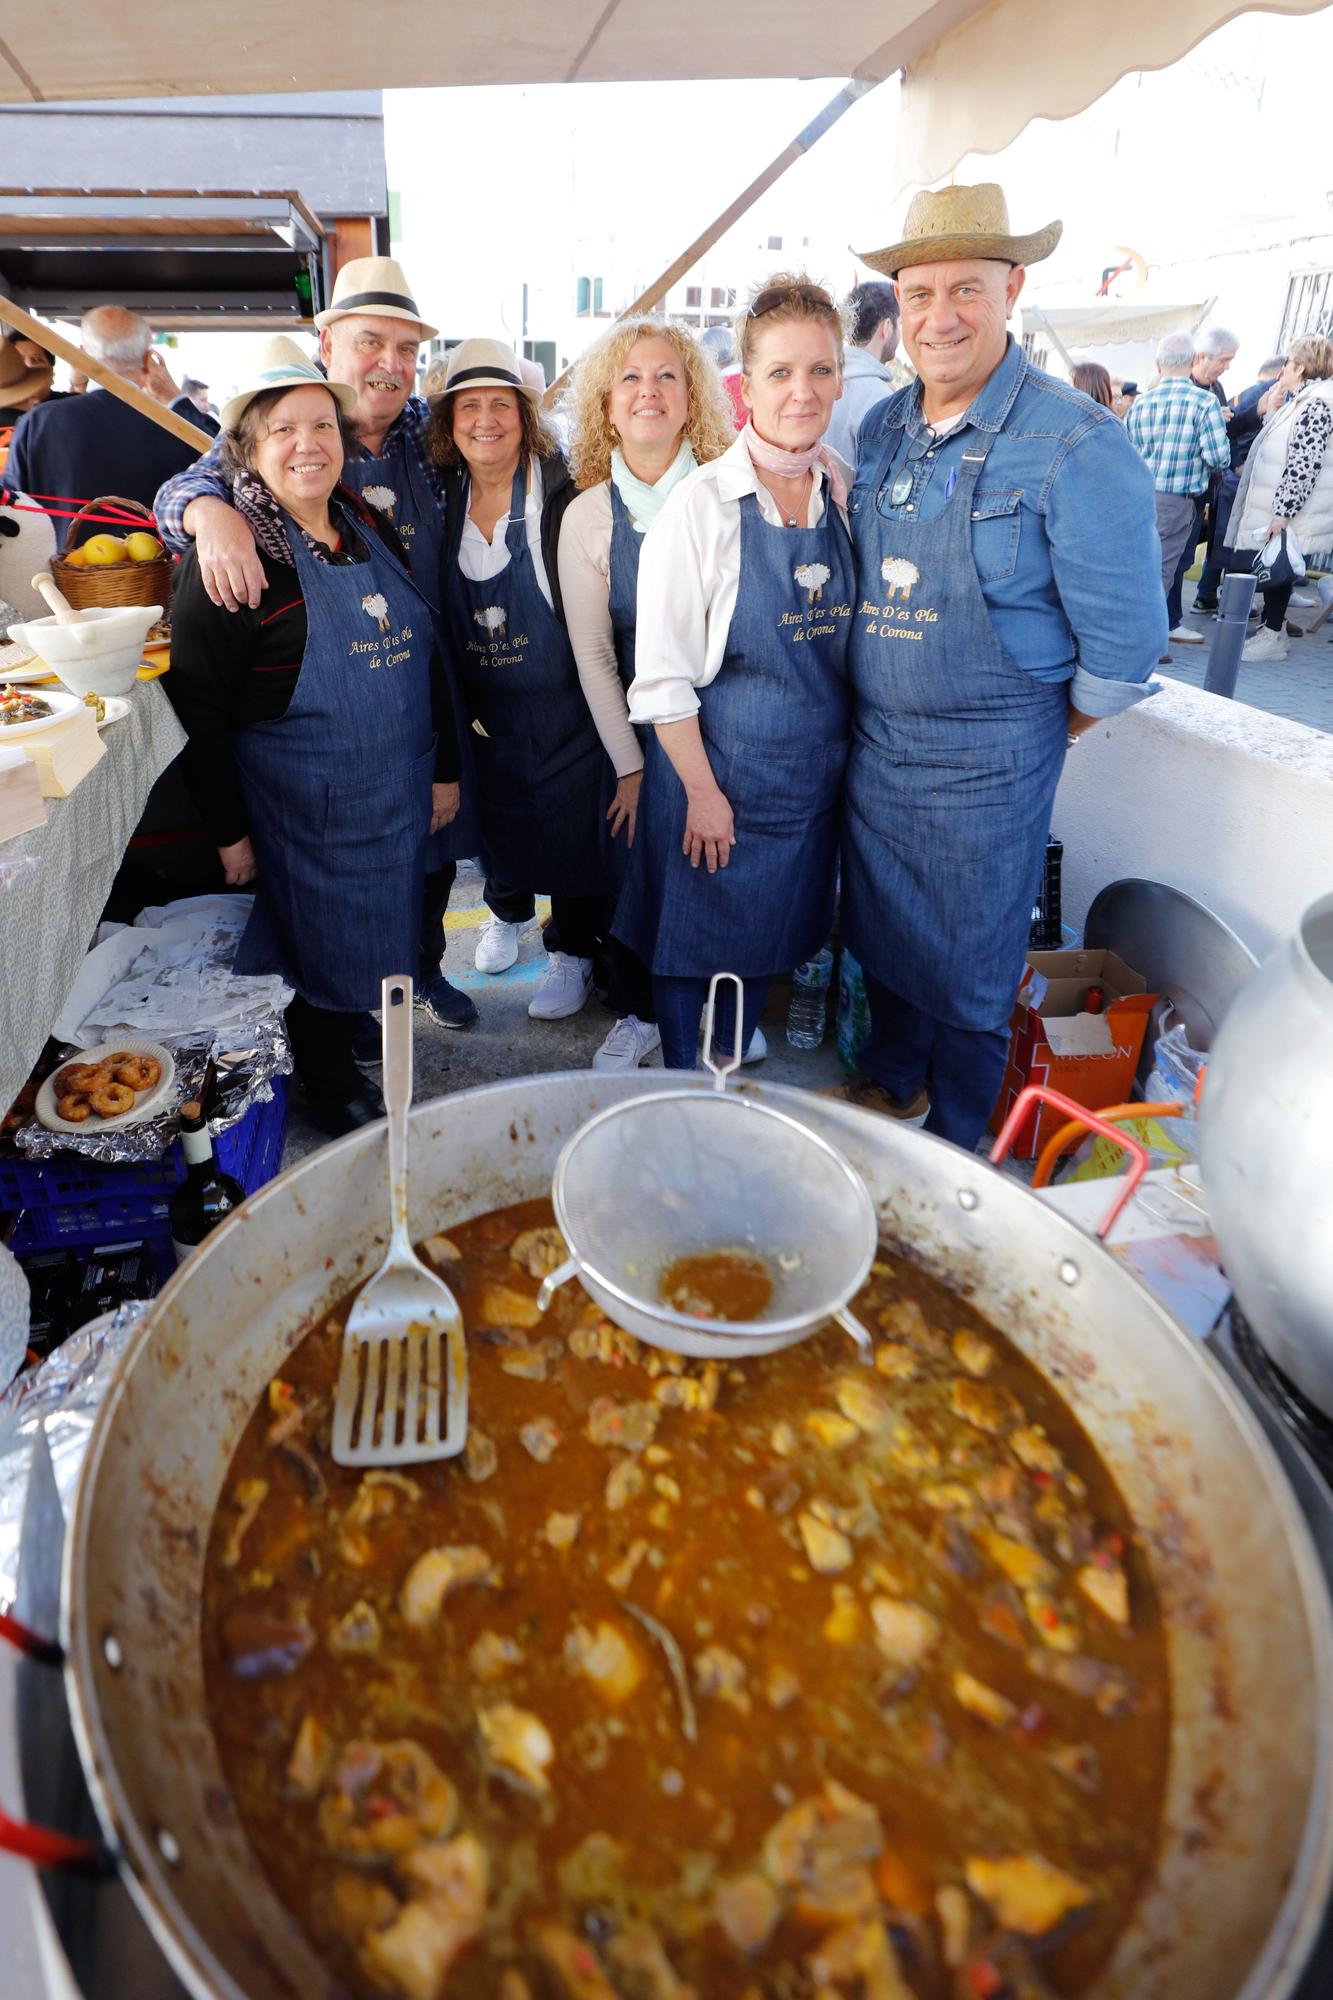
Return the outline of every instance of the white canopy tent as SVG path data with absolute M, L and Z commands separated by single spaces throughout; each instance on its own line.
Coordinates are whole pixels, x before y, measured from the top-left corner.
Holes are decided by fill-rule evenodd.
M 1091 0 L 849 0 L 814 15 L 802 0 L 739 0 L 722 10 L 711 0 L 681 0 L 665 11 L 657 0 L 494 0 L 484 9 L 456 0 L 392 0 L 386 9 L 358 0 L 233 0 L 182 0 L 153 11 L 91 6 L 88 0 L 47 0 L 43 6 L 7 8 L 0 30 L 0 103 L 451 85 L 840 74 L 869 85 L 905 71 L 897 163 L 898 187 L 945 178 L 966 153 L 999 151 L 1035 116 L 1065 117 L 1084 108 L 1129 70 L 1168 65 L 1240 9 L 1232 0 L 1124 0 L 1112 11 Z M 1314 13 L 1328 0 L 1283 0 L 1266 11 Z

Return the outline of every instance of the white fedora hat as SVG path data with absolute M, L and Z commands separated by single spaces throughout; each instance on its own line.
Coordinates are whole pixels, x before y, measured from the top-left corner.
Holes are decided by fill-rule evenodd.
M 383 316 L 415 323 L 423 340 L 434 338 L 439 330 L 426 323 L 415 302 L 400 264 L 395 259 L 383 257 L 353 259 L 341 267 L 335 278 L 333 296 L 329 306 L 315 316 L 315 325 L 322 330 L 342 318 L 356 314 Z
M 513 389 L 540 410 L 544 392 L 523 378 L 515 352 L 502 340 L 484 337 L 475 337 L 463 341 L 449 353 L 443 387 L 431 401 L 452 394 L 464 387 L 500 387 Z
M 245 384 L 222 405 L 220 419 L 223 431 L 234 431 L 246 407 L 258 396 L 270 390 L 315 386 L 325 389 L 335 398 L 344 416 L 350 416 L 356 404 L 356 391 L 349 385 L 329 381 L 316 364 L 287 335 L 274 335 L 265 340 L 256 353 L 251 372 Z

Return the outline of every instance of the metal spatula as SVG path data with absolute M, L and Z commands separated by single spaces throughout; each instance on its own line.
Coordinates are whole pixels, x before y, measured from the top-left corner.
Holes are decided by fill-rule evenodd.
M 385 1260 L 355 1301 L 345 1329 L 331 1444 L 333 1459 L 344 1465 L 393 1466 L 455 1456 L 463 1449 L 467 1434 L 467 1363 L 461 1310 L 449 1287 L 423 1264 L 412 1249 L 407 1220 L 407 1123 L 412 1094 L 412 979 L 397 975 L 383 981 L 383 1090 L 386 1103 L 392 1234 Z

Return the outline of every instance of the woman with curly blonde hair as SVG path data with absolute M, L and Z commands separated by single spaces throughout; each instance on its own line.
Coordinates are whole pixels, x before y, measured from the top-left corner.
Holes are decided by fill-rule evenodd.
M 644 537 L 672 489 L 695 467 L 718 457 L 733 440 L 733 429 L 715 367 L 687 330 L 655 318 L 640 318 L 615 327 L 585 354 L 578 366 L 566 405 L 571 421 L 569 461 L 576 484 L 584 490 L 569 508 L 561 529 L 557 564 L 566 622 L 586 702 L 605 750 L 603 824 L 608 872 L 614 886 L 620 887 L 635 827 L 645 752 L 628 715 L 627 690 L 634 675 L 637 578 Z M 660 1046 L 649 970 L 626 946 L 613 939 L 608 944 L 609 999 L 618 1018 L 592 1062 L 597 1070 L 633 1070 Z
M 628 709 L 635 724 L 650 725 L 637 838 L 613 931 L 651 967 L 665 1066 L 691 1069 L 710 975 L 734 971 L 744 984 L 744 1022 L 738 1039 L 726 1005 L 719 1007 L 719 1041 L 748 1052 L 771 980 L 814 955 L 828 935 L 833 913 L 838 803 L 850 734 L 848 647 L 855 597 L 854 558 L 846 521 L 850 468 L 823 442 L 842 383 L 843 322 L 829 292 L 799 273 L 779 273 L 756 290 L 736 325 L 748 422 L 723 454 L 679 483 L 645 543 L 638 594 L 639 640 Z

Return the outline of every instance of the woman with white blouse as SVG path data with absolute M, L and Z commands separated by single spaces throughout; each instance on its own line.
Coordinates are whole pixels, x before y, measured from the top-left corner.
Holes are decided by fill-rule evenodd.
M 553 910 L 544 934 L 549 967 L 527 1010 L 535 1019 L 561 1019 L 580 1011 L 592 991 L 593 963 L 605 931 L 608 886 L 598 830 L 603 750 L 586 703 L 562 618 L 556 555 L 562 520 L 575 494 L 568 469 L 541 414 L 541 391 L 524 379 L 513 351 L 497 340 L 472 338 L 450 352 L 442 395 L 433 404 L 429 446 L 447 475 L 440 591 L 465 713 L 464 752 L 471 754 L 488 904 L 493 914 L 477 953 L 479 968 L 500 971 L 517 957 L 517 930 L 532 914 L 535 894 L 549 894 Z M 498 941 L 504 949 L 485 959 L 482 948 Z
M 577 366 L 566 407 L 571 422 L 569 463 L 581 495 L 569 506 L 561 527 L 557 565 L 565 620 L 588 706 L 607 756 L 603 772 L 605 850 L 610 878 L 616 889 L 622 886 L 635 829 L 644 754 L 639 732 L 630 722 L 626 692 L 635 674 L 636 601 L 640 551 L 668 496 L 696 466 L 720 456 L 734 438 L 730 415 L 712 363 L 687 330 L 651 317 L 617 326 L 586 352 Z M 609 1000 L 618 1018 L 593 1059 L 594 1070 L 629 1072 L 660 1047 L 650 970 L 627 946 L 612 936 L 607 946 Z
M 645 540 L 639 576 L 636 674 L 628 696 L 631 722 L 651 725 L 628 878 L 617 909 L 613 932 L 651 966 L 665 1064 L 692 1069 L 710 975 L 735 971 L 744 982 L 742 1045 L 749 1041 L 772 979 L 817 952 L 832 925 L 838 803 L 851 729 L 847 654 L 856 579 L 845 511 L 850 469 L 822 443 L 841 385 L 843 321 L 826 291 L 799 275 L 780 274 L 758 289 L 736 325 L 748 422 L 726 453 L 680 481 Z M 734 1046 L 735 1026 L 725 1005 L 719 1012 L 719 1042 Z

